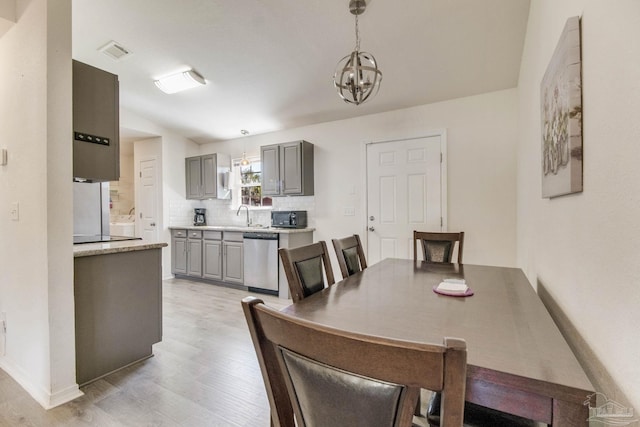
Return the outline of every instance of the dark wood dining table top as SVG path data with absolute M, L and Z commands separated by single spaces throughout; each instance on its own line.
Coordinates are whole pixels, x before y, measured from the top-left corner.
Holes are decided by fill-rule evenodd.
M 517 384 L 524 381 L 528 390 L 576 403 L 592 392 L 593 387 L 572 351 L 521 269 L 463 264 L 431 264 L 402 259 L 386 259 L 322 291 L 283 309 L 286 313 L 326 325 L 361 333 L 420 342 L 441 343 L 444 336 L 463 338 L 468 344 L 468 374 L 494 381 Z M 436 294 L 432 288 L 446 278 L 464 278 L 474 295 L 467 297 L 455 297 Z

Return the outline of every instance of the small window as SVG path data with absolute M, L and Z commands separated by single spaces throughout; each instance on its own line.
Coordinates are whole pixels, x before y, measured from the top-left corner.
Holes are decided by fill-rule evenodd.
M 236 207 L 242 204 L 251 207 L 272 207 L 272 199 L 269 197 L 262 197 L 261 186 L 261 163 L 259 158 L 249 158 L 249 165 L 241 165 L 239 159 L 233 160 L 233 174 L 234 180 L 233 203 Z M 237 193 L 240 197 L 234 197 Z

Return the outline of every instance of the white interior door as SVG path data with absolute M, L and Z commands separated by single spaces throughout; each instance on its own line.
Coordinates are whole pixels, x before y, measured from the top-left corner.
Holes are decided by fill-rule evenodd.
M 139 184 L 137 187 L 137 195 L 136 209 L 138 212 L 138 216 L 139 225 L 136 229 L 140 230 L 139 236 L 146 240 L 154 242 L 159 241 L 158 226 L 158 216 L 157 193 L 158 189 L 157 178 L 157 163 L 155 158 L 141 160 L 139 166 Z
M 442 155 L 444 146 L 442 134 L 415 139 L 367 144 L 366 148 L 367 166 L 367 261 L 372 264 L 386 258 L 400 258 L 411 259 L 413 255 L 413 230 L 430 231 L 441 231 L 443 223 L 443 177 Z

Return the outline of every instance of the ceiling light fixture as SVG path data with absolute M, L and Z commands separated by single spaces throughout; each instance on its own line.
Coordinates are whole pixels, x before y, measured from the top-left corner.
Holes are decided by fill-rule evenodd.
M 366 0 L 351 0 L 349 4 L 350 11 L 355 17 L 356 46 L 352 53 L 342 58 L 338 63 L 333 77 L 334 85 L 338 92 L 338 94 L 345 102 L 358 105 L 366 101 L 372 94 L 377 94 L 382 78 L 382 73 L 378 68 L 377 62 L 372 54 L 365 52 L 360 52 L 360 46 L 358 22 L 358 16 L 364 12 L 366 8 Z
M 170 75 L 154 81 L 155 85 L 161 90 L 166 93 L 171 94 L 192 88 L 202 85 L 206 85 L 206 82 L 204 78 L 196 72 L 192 70 L 188 70 L 186 71 Z
M 244 144 L 245 148 L 245 151 L 243 151 L 242 159 L 241 160 L 240 165 L 244 166 L 248 166 L 250 163 L 247 158 L 246 155 L 246 143 Z M 247 136 L 249 133 L 249 131 L 243 129 L 243 130 L 240 131 L 243 136 Z

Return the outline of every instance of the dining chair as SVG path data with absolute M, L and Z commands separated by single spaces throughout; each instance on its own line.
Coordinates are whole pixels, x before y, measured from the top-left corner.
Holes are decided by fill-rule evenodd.
M 367 268 L 367 265 L 365 255 L 359 235 L 355 234 L 351 236 L 339 239 L 332 239 L 333 244 L 341 271 L 343 278 L 348 277 Z M 415 415 L 420 415 L 422 398 L 419 396 L 416 406 Z
M 367 265 L 365 255 L 359 235 L 355 234 L 351 236 L 339 239 L 332 239 L 332 241 L 343 278 L 350 276 L 367 268 Z
M 418 243 L 420 241 L 424 260 L 428 262 L 451 263 L 454 251 L 455 243 L 458 242 L 457 264 L 462 264 L 464 232 L 426 232 L 414 231 L 414 262 L 418 257 Z M 471 403 L 465 401 L 464 422 L 464 427 L 483 427 L 506 426 L 518 427 L 535 426 L 535 422 Z M 430 427 L 436 427 L 441 426 L 440 405 L 442 397 L 440 393 L 436 391 L 432 394 L 428 404 L 427 413 L 427 420 Z
M 285 248 L 280 248 L 279 253 L 284 269 L 289 287 L 290 293 L 294 303 L 299 301 L 325 288 L 325 279 L 323 276 L 323 265 L 326 278 L 326 285 L 331 287 L 335 282 L 326 244 L 323 240 L 309 245 L 289 249 Z
M 454 251 L 455 242 L 458 242 L 457 255 L 457 263 L 460 264 L 462 263 L 464 237 L 464 232 L 423 232 L 414 230 L 413 235 L 413 247 L 414 261 L 417 261 L 418 255 L 417 243 L 420 242 L 421 244 L 424 261 L 428 262 L 447 263 L 451 263 Z
M 440 422 L 443 427 L 462 427 L 466 376 L 466 341 L 459 339 L 445 337 L 442 345 L 417 343 L 361 334 L 329 327 L 291 316 L 266 306 L 262 300 L 252 297 L 242 299 L 242 305 L 263 377 L 270 406 L 272 426 L 293 427 L 326 426 L 375 427 L 409 427 L 413 425 L 413 411 L 421 388 L 441 391 L 443 398 L 440 403 Z
M 540 424 L 534 421 L 492 409 L 468 402 L 465 402 L 464 417 L 464 427 L 496 427 L 500 426 L 519 427 L 538 427 Z M 427 422 L 430 427 L 436 427 L 443 426 L 440 409 L 442 397 L 440 393 L 433 393 L 428 405 L 427 416 Z

